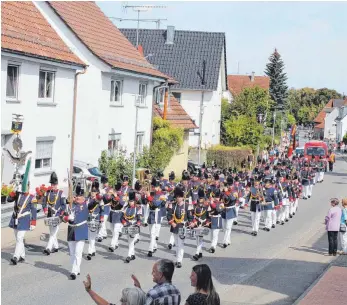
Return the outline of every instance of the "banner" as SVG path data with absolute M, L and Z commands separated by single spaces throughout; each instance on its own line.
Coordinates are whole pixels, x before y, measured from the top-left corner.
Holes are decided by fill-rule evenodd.
M 291 129 L 290 138 L 290 143 L 288 151 L 288 157 L 291 157 L 296 147 L 296 134 L 297 128 L 296 124 L 294 124 Z

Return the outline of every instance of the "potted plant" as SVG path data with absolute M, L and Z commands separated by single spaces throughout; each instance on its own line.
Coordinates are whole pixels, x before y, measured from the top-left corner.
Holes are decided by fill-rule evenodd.
M 2 184 L 1 195 L 1 204 L 7 203 L 6 202 L 6 200 L 7 198 L 13 190 L 13 187 L 12 186 L 8 186 L 4 184 Z

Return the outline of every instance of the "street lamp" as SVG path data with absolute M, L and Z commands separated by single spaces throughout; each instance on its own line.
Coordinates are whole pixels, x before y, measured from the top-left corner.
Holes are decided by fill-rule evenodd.
M 276 114 L 276 110 L 275 108 L 273 115 L 273 123 L 272 138 L 272 148 L 274 147 L 274 143 L 275 129 Z
M 257 115 L 257 120 L 259 124 L 262 124 L 263 123 L 264 115 L 263 113 L 259 112 Z M 260 148 L 259 140 L 258 139 L 257 150 L 257 160 L 260 152 L 260 150 L 259 152 Z

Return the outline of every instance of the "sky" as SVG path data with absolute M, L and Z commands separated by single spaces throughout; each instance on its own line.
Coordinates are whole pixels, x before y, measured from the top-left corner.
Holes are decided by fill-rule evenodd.
M 140 14 L 140 18 L 147 19 L 168 19 L 162 22 L 160 28 L 165 29 L 168 25 L 175 26 L 175 30 L 184 30 L 218 32 L 225 32 L 226 36 L 227 60 L 227 74 L 249 74 L 254 71 L 256 75 L 263 75 L 269 57 L 276 47 L 281 55 L 286 66 L 285 71 L 288 77 L 288 86 L 296 88 L 311 87 L 316 89 L 326 87 L 347 95 L 347 2 L 198 2 L 180 2 L 162 1 L 156 2 L 128 1 L 127 5 L 149 5 L 166 6 L 166 8 L 157 8 Z M 125 2 L 104 1 L 97 3 L 107 17 L 137 19 L 137 13 L 130 8 L 124 9 Z M 112 20 L 118 28 L 136 28 L 138 22 Z M 156 28 L 156 23 L 147 23 L 140 23 L 140 28 Z

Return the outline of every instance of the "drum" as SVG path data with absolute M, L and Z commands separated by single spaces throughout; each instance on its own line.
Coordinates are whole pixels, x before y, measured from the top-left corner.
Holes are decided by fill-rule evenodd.
M 178 233 L 179 237 L 182 239 L 183 239 L 188 236 L 193 237 L 194 237 L 194 230 L 188 227 L 182 227 L 184 228 L 179 228 Z
M 200 227 L 193 229 L 194 233 L 194 236 L 205 236 L 209 234 L 209 228 L 205 227 Z
M 128 227 L 123 227 L 121 233 L 125 235 L 128 235 L 132 237 L 136 235 L 137 233 L 138 235 L 140 231 L 140 227 L 136 226 L 126 226 Z
M 101 225 L 100 221 L 94 218 L 92 219 L 87 222 L 88 224 L 89 230 L 92 232 L 96 232 L 98 229 L 99 231 L 99 229 Z
M 47 226 L 51 226 L 55 227 L 60 224 L 61 220 L 59 216 L 55 216 L 57 217 L 48 217 L 44 219 L 44 224 Z

